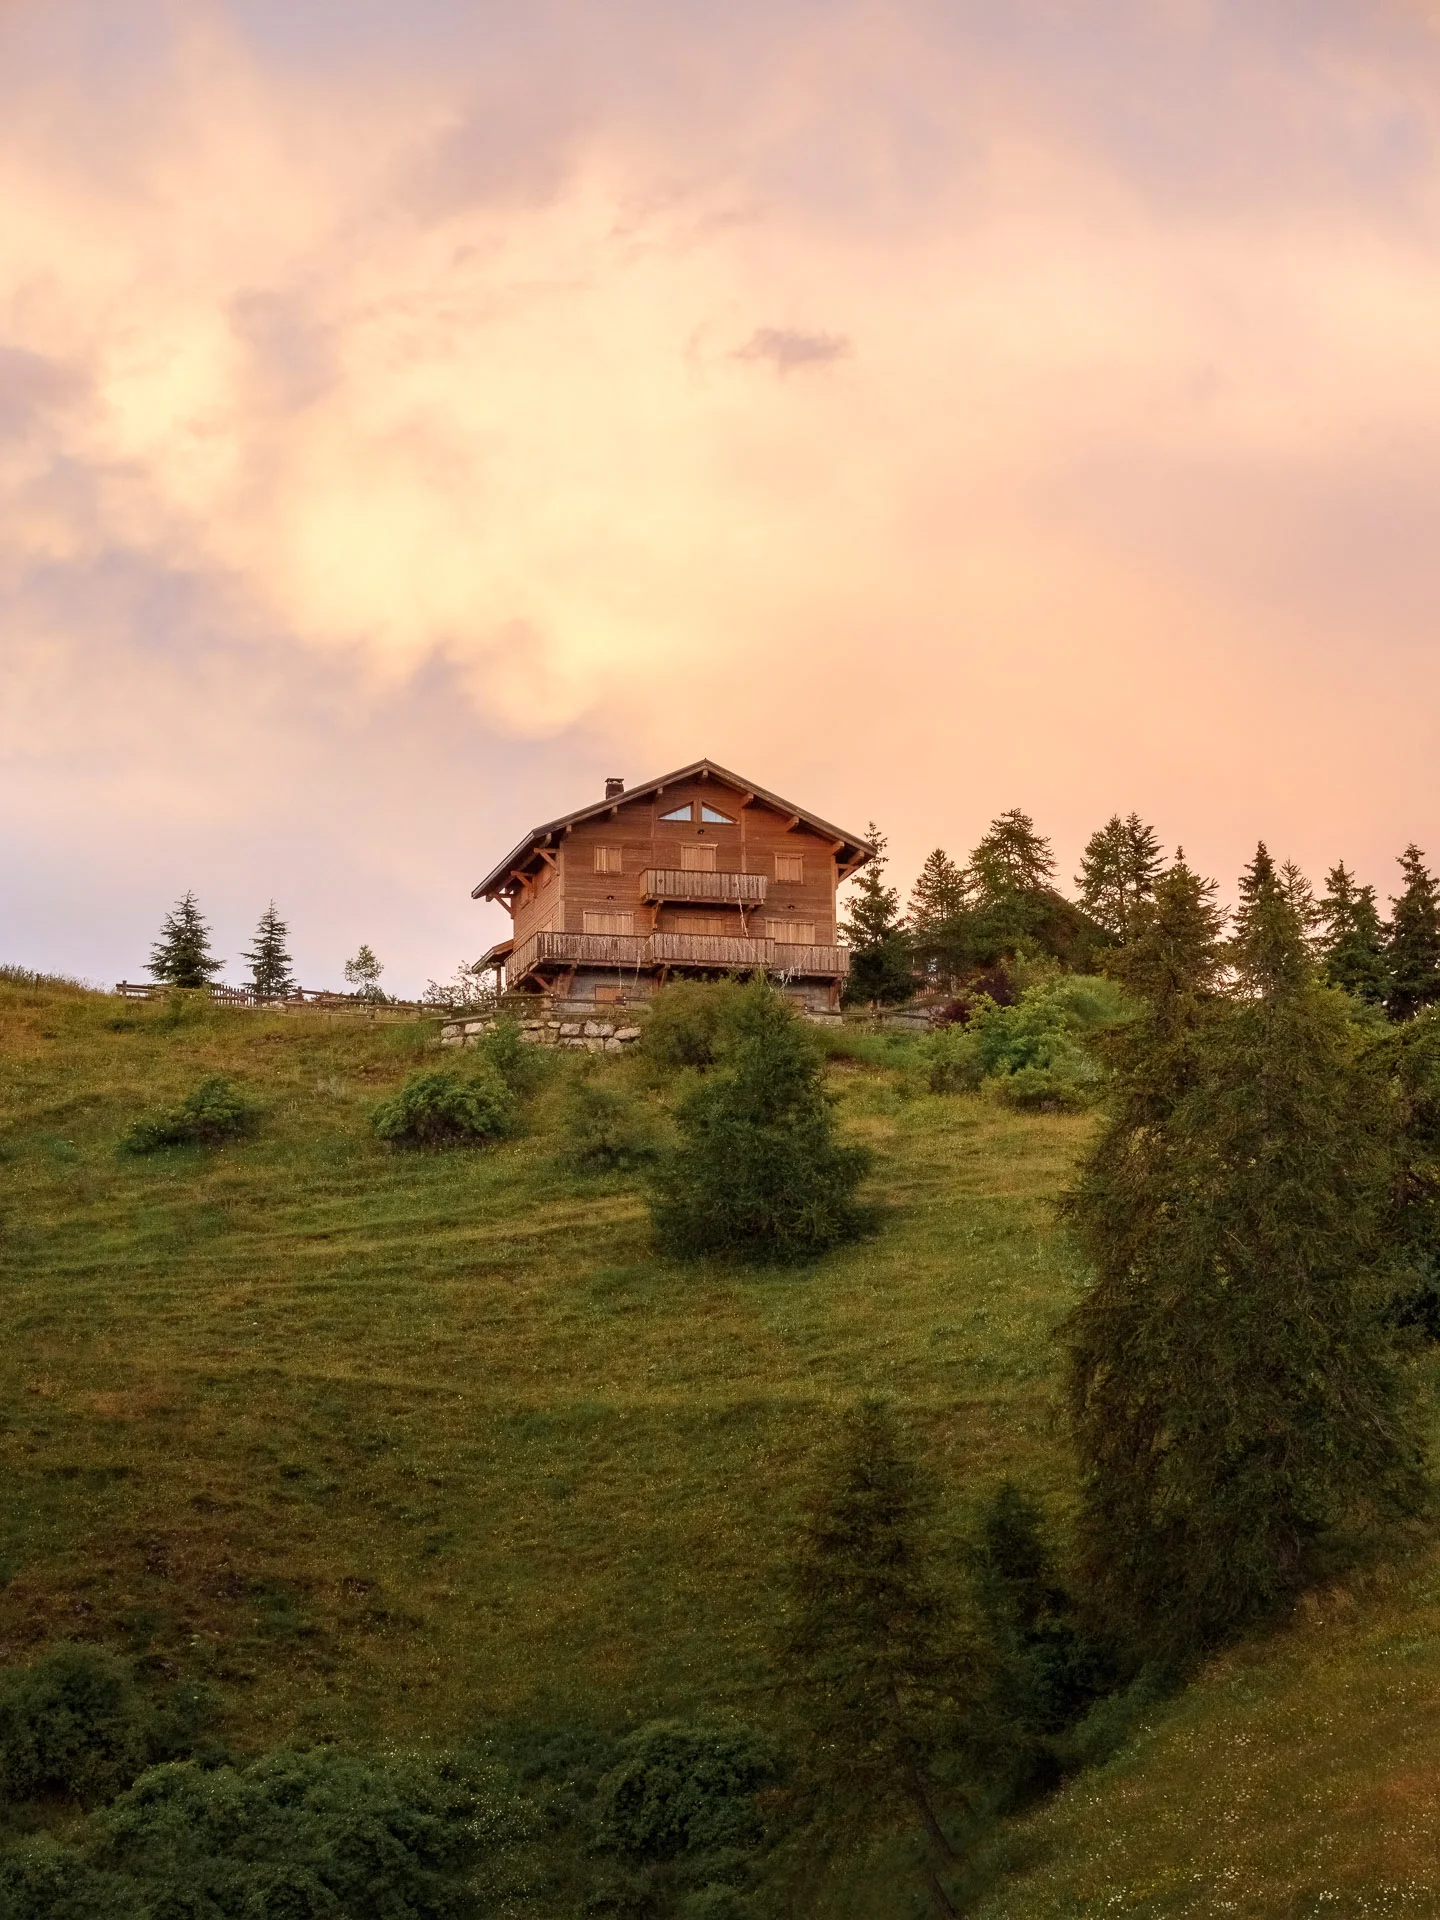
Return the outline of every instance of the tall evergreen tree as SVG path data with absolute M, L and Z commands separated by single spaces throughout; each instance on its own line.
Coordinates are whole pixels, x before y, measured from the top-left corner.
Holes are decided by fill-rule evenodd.
M 188 890 L 166 917 L 146 968 L 156 980 L 182 989 L 202 989 L 209 985 L 212 977 L 223 970 L 224 961 L 213 956 L 210 944 L 210 930 L 200 911 L 193 891 Z
M 1146 1654 L 1183 1660 L 1265 1614 L 1308 1577 L 1319 1537 L 1413 1505 L 1419 1490 L 1420 1449 L 1383 1310 L 1389 1287 L 1385 1233 L 1390 1157 L 1389 1094 L 1340 998 L 1316 982 L 1302 930 L 1263 848 L 1246 874 L 1236 935 L 1228 949 L 1235 985 L 1222 998 L 1204 990 L 1216 967 L 1214 947 L 1179 970 L 1158 967 L 1159 995 L 1127 1040 L 1113 1116 L 1066 1204 L 1096 1280 L 1067 1323 L 1070 1414 L 1082 1472 L 1081 1536 L 1098 1601 Z
M 792 1633 L 783 1666 L 813 1729 L 815 1769 L 825 1777 L 842 1815 L 873 1819 L 899 1807 L 917 1815 L 941 1863 L 954 1859 L 954 1849 L 936 1814 L 937 1784 L 966 1735 L 982 1688 L 979 1654 L 959 1641 L 944 1608 L 929 1537 L 932 1497 L 883 1402 L 867 1401 L 847 1417 L 840 1443 L 806 1520 L 792 1582 Z M 942 1912 L 955 1911 L 932 1868 L 929 1891 Z
M 1440 1002 L 1440 895 L 1435 878 L 1426 867 L 1422 851 L 1412 842 L 1399 859 L 1405 883 L 1399 896 L 1394 898 L 1387 943 L 1387 957 L 1390 979 L 1386 1008 L 1394 1019 L 1409 1019 L 1427 1006 Z
M 258 922 L 253 947 L 241 956 L 250 963 L 252 989 L 258 997 L 279 998 L 294 991 L 293 963 L 287 947 L 288 925 L 280 918 L 273 899 Z
M 1320 929 L 1322 922 L 1320 909 L 1309 881 L 1296 862 L 1287 859 L 1279 869 L 1278 880 L 1281 892 L 1294 913 L 1304 936 L 1312 951 L 1318 951 Z
M 845 992 L 848 1001 L 873 1005 L 896 1003 L 910 998 L 915 989 L 911 948 L 901 913 L 899 890 L 885 883 L 887 839 L 872 821 L 867 830 L 867 838 L 876 851 L 873 858 L 861 869 L 842 927 L 850 945 L 851 961 Z
M 1359 886 L 1341 861 L 1326 875 L 1326 891 L 1316 904 L 1318 919 L 1318 948 L 1324 979 L 1370 1004 L 1383 1004 L 1389 986 L 1383 929 L 1373 885 Z
M 912 935 L 923 936 L 962 913 L 967 905 L 967 892 L 964 870 L 941 848 L 937 847 L 928 855 L 912 888 L 907 919 Z
M 1126 818 L 1114 814 L 1104 826 L 1092 834 L 1084 850 L 1076 883 L 1084 910 L 1102 927 L 1123 944 L 1129 938 L 1137 909 L 1152 897 L 1163 866 L 1158 836 L 1133 810 Z
M 1017 807 L 997 817 L 971 853 L 968 870 L 971 889 L 980 906 L 991 906 L 1016 895 L 1050 890 L 1056 865 L 1049 841 L 1036 831 L 1033 819 Z

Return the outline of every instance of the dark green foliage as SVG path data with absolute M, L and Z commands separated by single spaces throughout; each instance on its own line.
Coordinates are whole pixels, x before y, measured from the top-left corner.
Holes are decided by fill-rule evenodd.
M 153 1756 L 149 1736 L 151 1709 L 135 1686 L 128 1664 L 101 1649 L 79 1645 L 60 1647 L 32 1666 L 8 1670 L 0 1679 L 0 1797 L 9 1802 L 60 1796 L 90 1806 L 114 1795 L 147 1766 Z
M 1400 896 L 1394 899 L 1387 944 L 1389 983 L 1386 1004 L 1392 1019 L 1409 1019 L 1426 1007 L 1440 1001 L 1440 894 L 1434 877 L 1425 866 L 1422 851 L 1413 842 L 1399 859 L 1405 881 Z
M 1331 869 L 1326 878 L 1326 891 L 1317 904 L 1320 959 L 1325 980 L 1371 1005 L 1383 1004 L 1390 984 L 1384 934 L 1373 886 L 1358 886 L 1342 862 Z
M 860 870 L 842 927 L 851 949 L 851 961 L 844 997 L 849 1004 L 896 1004 L 911 998 L 915 990 L 912 949 L 900 911 L 898 890 L 885 883 L 887 840 L 873 821 L 867 829 L 867 838 L 876 850 L 873 858 Z
M 0 1860 L 0 1914 L 7 1920 L 155 1920 L 155 1911 L 133 1882 L 97 1869 L 77 1850 L 44 1835 Z M 204 1909 L 179 1907 L 171 1910 L 180 1916 L 203 1915 Z
M 518 1021 L 510 1015 L 502 1015 L 495 1019 L 473 1050 L 476 1061 L 492 1069 L 517 1099 L 526 1097 L 541 1084 L 553 1063 L 553 1056 L 545 1049 L 526 1040 Z
M 1081 1538 L 1097 1602 L 1143 1653 L 1180 1661 L 1260 1618 L 1304 1583 L 1327 1536 L 1409 1508 L 1418 1494 L 1420 1454 L 1385 1313 L 1390 1096 L 1339 996 L 1315 982 L 1302 929 L 1262 848 L 1246 875 L 1231 958 L 1236 983 L 1224 1000 L 1214 994 L 1213 912 L 1203 885 L 1175 869 L 1161 881 L 1156 910 L 1127 954 L 1132 983 L 1150 979 L 1150 1007 L 1117 1043 L 1118 1094 L 1112 1118 L 1067 1202 L 1096 1279 L 1067 1324 L 1070 1413 L 1082 1471 Z
M 967 913 L 968 891 L 965 873 L 942 848 L 935 848 L 928 856 L 912 888 L 907 918 L 913 961 L 926 984 L 952 986 L 956 977 L 948 932 Z
M 981 905 L 995 904 L 1019 894 L 1042 892 L 1051 886 L 1055 864 L 1049 841 L 1036 832 L 1033 819 L 1017 807 L 996 818 L 970 855 L 968 874 L 973 893 Z
M 1047 956 L 1070 969 L 1087 970 L 1112 938 L 1088 912 L 1063 898 L 1052 884 L 1054 864 L 1048 842 L 1035 831 L 1033 821 L 1017 808 L 995 820 L 971 855 L 963 897 L 944 918 L 931 912 L 914 935 L 915 953 L 923 974 L 934 981 L 968 984 L 972 991 L 979 975 L 1006 965 L 1017 956 Z
M 1074 1109 L 1088 1104 L 1103 1087 L 1103 1073 L 1092 1051 L 1093 1038 L 1124 1022 L 1132 1012 L 1123 992 L 1114 982 L 1098 977 L 1066 975 L 1040 981 L 1012 1005 L 1002 1008 L 983 998 L 973 1005 L 967 1025 L 941 1028 L 921 1043 L 931 1092 L 971 1091 L 990 1080 L 998 1097 L 1012 1106 L 1042 1110 Z
M 439 1067 L 413 1076 L 393 1096 L 377 1105 L 370 1116 L 376 1136 L 396 1147 L 439 1148 L 486 1144 L 507 1135 L 514 1127 L 516 1098 L 494 1068 L 483 1061 L 467 1073 Z
M 279 998 L 294 991 L 293 963 L 287 947 L 288 927 L 280 917 L 272 899 L 257 925 L 253 947 L 241 956 L 250 963 L 252 988 L 258 996 Z
M 660 1244 L 677 1255 L 726 1254 L 753 1260 L 791 1260 L 816 1254 L 859 1231 L 861 1218 L 854 1194 L 869 1162 L 865 1149 L 841 1144 L 820 1080 L 818 1045 L 791 1006 L 760 978 L 738 991 L 727 1015 L 718 1062 L 677 1105 L 678 1146 L 661 1159 L 653 1179 L 652 1216 Z
M 633 1171 L 653 1161 L 660 1149 L 660 1120 L 653 1106 L 612 1076 L 582 1069 L 567 1087 L 558 1113 L 562 1158 L 576 1171 L 590 1173 Z
M 474 1767 L 401 1758 L 378 1760 L 321 1752 L 271 1754 L 242 1769 L 179 1763 L 153 1768 L 81 1830 L 70 1850 L 40 1842 L 9 1858 L 0 1874 L 0 1911 L 36 1917 L 48 1912 L 40 1898 L 108 1900 L 91 1912 L 197 1920 L 434 1920 L 489 1920 L 502 1896 L 506 1851 L 525 1831 L 520 1808 L 492 1774 Z
M 1081 869 L 1075 880 L 1082 906 L 1094 921 L 1123 945 L 1131 936 L 1136 911 L 1152 899 L 1162 868 L 1159 841 L 1154 831 L 1133 812 L 1123 819 L 1117 814 L 1091 836 L 1082 855 Z
M 778 1778 L 779 1764 L 774 1748 L 764 1737 L 745 1729 L 694 1727 L 674 1721 L 646 1725 L 623 1742 L 618 1763 L 601 1779 L 596 1804 L 597 1843 L 633 1860 L 671 1860 L 682 1854 L 709 1854 L 751 1850 L 764 1832 L 755 1796 Z
M 192 891 L 188 890 L 166 917 L 146 968 L 155 979 L 180 989 L 198 989 L 208 986 L 212 976 L 223 970 L 224 962 L 212 955 L 210 944 L 210 931 Z
M 723 981 L 712 983 L 680 980 L 666 985 L 650 999 L 639 1044 L 641 1059 L 661 1077 L 688 1069 L 705 1069 L 713 1065 L 722 1044 L 722 1034 L 741 988 L 737 982 Z
M 1397 1127 L 1387 1237 L 1394 1267 L 1392 1315 L 1400 1326 L 1417 1329 L 1431 1340 L 1440 1340 L 1440 1008 L 1431 1008 L 1390 1030 L 1377 1050 L 1378 1064 L 1390 1077 L 1397 1105 Z
M 173 1109 L 137 1119 L 124 1134 L 122 1143 L 129 1153 L 148 1153 L 176 1145 L 216 1145 L 251 1135 L 258 1124 L 260 1109 L 241 1094 L 227 1075 L 212 1075 L 202 1082 Z

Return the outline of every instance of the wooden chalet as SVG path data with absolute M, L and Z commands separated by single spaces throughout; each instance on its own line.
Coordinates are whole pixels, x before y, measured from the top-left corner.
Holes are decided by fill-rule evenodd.
M 836 938 L 836 887 L 874 854 L 872 845 L 705 759 L 673 773 L 628 789 L 620 779 L 607 779 L 604 799 L 533 830 L 477 887 L 471 897 L 502 902 L 513 917 L 513 936 L 492 948 L 485 959 L 502 970 L 507 990 L 551 993 L 566 1000 L 613 1002 L 645 996 L 670 976 L 703 977 L 761 969 L 816 1012 L 836 1006 L 850 956 Z

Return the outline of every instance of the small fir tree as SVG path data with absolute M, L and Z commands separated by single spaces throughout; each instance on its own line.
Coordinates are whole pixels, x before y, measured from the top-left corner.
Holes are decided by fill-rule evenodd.
M 913 935 L 922 935 L 962 914 L 967 904 L 967 891 L 964 870 L 941 848 L 937 847 L 927 857 L 912 887 L 907 920 Z
M 898 890 L 885 882 L 887 839 L 872 821 L 866 835 L 876 853 L 860 871 L 842 928 L 848 941 L 852 958 L 844 996 L 852 1003 L 891 1004 L 909 999 L 915 990 L 911 949 L 900 908 Z
M 1383 1004 L 1389 983 L 1383 928 L 1373 885 L 1357 886 L 1354 877 L 1340 861 L 1326 875 L 1326 890 L 1317 903 L 1318 927 L 1318 949 L 1324 977 L 1329 983 L 1370 1004 Z
M 1386 1007 L 1393 1019 L 1409 1019 L 1428 1006 L 1440 1002 L 1440 896 L 1434 876 L 1426 868 L 1422 851 L 1412 842 L 1398 861 L 1405 881 L 1400 896 L 1394 898 L 1387 943 L 1389 984 Z
M 877 1820 L 893 1809 L 907 1809 L 917 1816 L 942 1866 L 956 1857 L 935 1809 L 942 1783 L 956 1795 L 956 1759 L 972 1734 L 983 1674 L 977 1651 L 960 1641 L 942 1600 L 930 1538 L 932 1495 L 898 1434 L 893 1414 L 885 1404 L 869 1400 L 846 1417 L 841 1439 L 807 1517 L 792 1578 L 792 1632 L 783 1665 L 814 1733 L 813 1761 L 841 1818 Z M 932 1896 L 943 1912 L 955 1912 L 932 1866 L 928 1877 Z
M 1145 1654 L 1181 1661 L 1229 1637 L 1291 1595 L 1313 1570 L 1318 1540 L 1415 1505 L 1421 1455 L 1384 1309 L 1389 1287 L 1385 1239 L 1390 1161 L 1390 1096 L 1340 998 L 1316 982 L 1300 924 L 1263 849 L 1246 873 L 1236 934 L 1228 950 L 1234 985 L 1224 997 L 1202 995 L 1214 954 L 1129 1034 L 1114 1116 L 1066 1203 L 1096 1280 L 1067 1323 L 1070 1415 L 1082 1473 L 1080 1532 L 1097 1601 Z
M 213 956 L 210 944 L 210 930 L 200 911 L 193 891 L 188 890 L 166 917 L 146 968 L 156 980 L 180 989 L 202 989 L 210 985 L 211 977 L 223 971 L 224 961 Z
M 280 998 L 294 992 L 293 963 L 287 945 L 289 926 L 280 918 L 273 899 L 258 922 L 254 938 L 254 946 L 241 956 L 250 964 L 252 989 L 258 997 Z
M 840 1143 L 821 1082 L 819 1056 L 812 1037 L 785 999 L 759 977 L 735 994 L 717 1043 L 718 1060 L 675 1109 L 679 1144 L 661 1160 L 653 1180 L 652 1216 L 658 1239 L 666 1249 L 683 1256 L 723 1254 L 754 1260 L 791 1260 L 814 1255 L 856 1232 L 861 1222 L 854 1193 L 870 1159 L 865 1149 Z
M 355 998 L 380 1003 L 387 998 L 379 985 L 379 980 L 385 969 L 368 944 L 362 944 L 355 956 L 344 964 L 344 977 L 351 987 Z
M 1098 925 L 1122 944 L 1129 939 L 1137 909 L 1152 898 L 1163 866 L 1157 834 L 1133 812 L 1123 819 L 1117 813 L 1089 838 L 1082 856 L 1080 873 L 1075 877 L 1082 907 Z
M 979 904 L 990 907 L 1017 894 L 1031 894 L 1050 890 L 1056 865 L 1049 841 L 1036 832 L 1033 819 L 1016 807 L 996 818 L 971 854 L 968 869 L 970 887 Z

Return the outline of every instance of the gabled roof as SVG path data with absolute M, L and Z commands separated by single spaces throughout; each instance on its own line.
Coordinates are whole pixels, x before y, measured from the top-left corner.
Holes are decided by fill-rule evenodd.
M 613 813 L 626 804 L 694 779 L 711 779 L 746 797 L 747 802 L 758 802 L 835 842 L 842 879 L 875 855 L 873 844 L 832 824 L 705 758 L 680 769 L 637 785 L 535 828 L 472 891 L 472 898 L 494 898 L 509 875 L 535 855 L 540 848 L 579 823 Z

